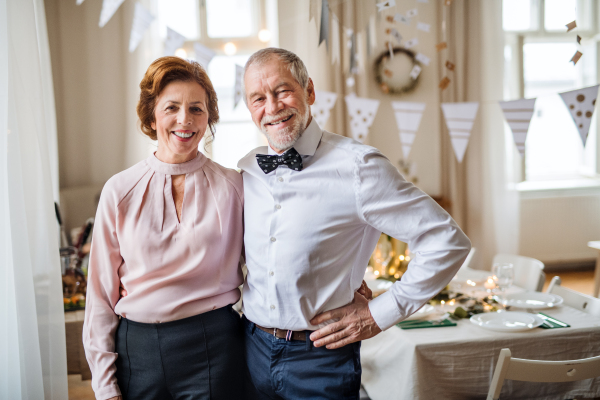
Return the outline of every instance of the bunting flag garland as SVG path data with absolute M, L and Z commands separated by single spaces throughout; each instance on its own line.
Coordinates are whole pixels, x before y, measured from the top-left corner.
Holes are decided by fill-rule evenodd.
M 208 65 L 212 59 L 216 54 L 216 52 L 209 48 L 201 44 L 196 42 L 195 44 L 194 42 L 195 60 L 203 66 L 205 70 L 208 70 Z
M 154 16 L 141 4 L 136 1 L 133 21 L 130 36 L 129 48 L 129 52 L 133 52 L 137 47 L 141 41 L 144 34 L 154 20 Z
M 410 48 L 415 46 L 418 45 L 418 38 L 415 37 L 405 42 L 405 48 L 409 49 Z
M 390 0 L 379 3 L 376 4 L 376 5 L 378 9 L 377 11 L 380 12 L 387 9 L 395 6 L 396 5 L 395 0 Z
M 236 75 L 234 91 L 234 101 L 233 108 L 235 108 L 238 104 L 242 97 L 242 91 L 243 79 L 244 67 L 240 66 L 236 64 L 235 66 L 236 70 Z
M 423 22 L 418 22 L 417 25 L 417 29 L 418 29 L 425 32 L 430 32 L 430 24 L 422 23 Z
M 164 54 L 166 56 L 172 56 L 175 54 L 176 50 L 183 46 L 185 42 L 186 37 L 168 27 L 167 28 L 167 37 L 165 41 L 165 45 Z
M 350 117 L 350 127 L 354 139 L 363 143 L 369 133 L 368 129 L 373 123 L 380 101 L 367 98 L 360 98 L 353 94 L 352 94 L 345 97 L 346 103 Z
M 421 53 L 418 53 L 415 57 L 416 60 L 427 66 L 429 66 L 430 62 L 430 58 Z
M 85 0 L 76 0 L 76 5 L 81 5 L 84 1 Z
M 99 27 L 101 28 L 105 26 L 115 13 L 124 1 L 125 0 L 103 0 L 99 23 Z
M 478 109 L 479 103 L 477 102 L 468 102 L 464 103 L 441 103 L 442 109 L 450 135 L 453 148 L 458 161 L 462 162 L 469 140 L 471 132 Z
M 406 12 L 406 16 L 409 18 L 410 18 L 414 17 L 418 15 L 418 9 L 411 9 Z
M 525 152 L 525 142 L 530 123 L 533 116 L 535 103 L 536 99 L 521 99 L 513 101 L 505 101 L 499 102 L 500 106 L 502 109 L 506 120 L 513 134 L 514 141 L 519 153 L 523 156 Z
M 411 150 L 412 145 L 419 127 L 423 112 L 426 106 L 426 103 L 392 101 L 392 107 L 394 111 L 402 145 L 403 157 L 407 159 Z
M 599 84 L 594 86 L 567 92 L 559 93 L 571 114 L 579 132 L 582 142 L 585 147 L 588 135 L 592 118 L 595 108 L 596 99 L 598 94 Z
M 320 32 L 318 45 L 320 46 L 323 41 L 325 41 L 327 50 L 329 47 L 329 7 L 328 0 L 322 0 L 321 17 Z
M 315 19 L 315 21 L 317 21 L 318 13 L 318 0 L 310 0 L 309 7 L 309 22 Z
M 409 75 L 413 80 L 416 80 L 422 70 L 422 68 L 418 65 L 414 65 Z
M 327 122 L 330 116 L 330 112 L 336 101 L 337 97 L 337 93 L 332 92 L 320 91 L 315 91 L 315 101 L 311 108 L 311 113 L 317 122 L 320 127 L 323 128 Z
M 395 22 L 399 22 L 409 25 L 411 21 L 410 18 L 406 17 L 399 13 L 398 13 L 393 17 L 393 21 Z

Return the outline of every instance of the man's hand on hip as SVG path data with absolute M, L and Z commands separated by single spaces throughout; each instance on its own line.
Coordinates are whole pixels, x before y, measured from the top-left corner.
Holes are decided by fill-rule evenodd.
M 339 348 L 351 343 L 370 338 L 381 332 L 370 312 L 367 299 L 356 291 L 351 304 L 319 314 L 311 320 L 311 324 L 316 325 L 332 319 L 337 319 L 338 321 L 330 324 L 314 332 L 310 335 L 310 339 L 314 342 L 315 347 L 325 346 L 329 349 L 334 349 Z

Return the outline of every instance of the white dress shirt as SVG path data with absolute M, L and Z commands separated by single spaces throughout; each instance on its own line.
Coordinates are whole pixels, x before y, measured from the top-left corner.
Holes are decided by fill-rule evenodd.
M 243 311 L 249 320 L 264 327 L 294 330 L 314 330 L 320 328 L 308 322 L 317 314 L 349 304 L 360 286 L 371 254 L 382 232 L 408 243 L 415 256 L 410 262 L 407 272 L 384 294 L 369 302 L 369 309 L 377 324 L 383 331 L 415 312 L 449 282 L 461 265 L 470 250 L 470 241 L 453 220 L 434 200 L 403 178 L 391 162 L 376 149 L 348 138 L 321 130 L 314 118 L 293 147 L 302 155 L 303 171 L 294 171 L 282 165 L 267 175 L 260 169 L 255 158 L 256 154 L 276 154 L 266 146 L 257 148 L 240 160 L 237 166 L 243 170 L 244 196 L 245 250 L 248 273 L 243 289 Z

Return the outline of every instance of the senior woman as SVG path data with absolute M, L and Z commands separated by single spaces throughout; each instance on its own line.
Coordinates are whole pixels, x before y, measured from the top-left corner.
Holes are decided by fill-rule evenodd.
M 86 356 L 92 372 L 92 385 L 97 399 L 240 399 L 244 397 L 241 381 L 245 373 L 239 315 L 230 307 L 241 298 L 238 288 L 243 279 L 239 264 L 243 240 L 243 190 L 241 174 L 212 162 L 198 151 L 199 142 L 208 130 L 212 131 L 219 118 L 216 93 L 206 73 L 198 63 L 174 57 L 164 57 L 152 62 L 140 84 L 141 92 L 137 110 L 143 133 L 158 142 L 157 150 L 145 160 L 110 178 L 102 192 L 95 222 L 89 268 L 88 294 L 83 335 Z M 120 284 L 127 292 L 127 297 L 119 298 Z

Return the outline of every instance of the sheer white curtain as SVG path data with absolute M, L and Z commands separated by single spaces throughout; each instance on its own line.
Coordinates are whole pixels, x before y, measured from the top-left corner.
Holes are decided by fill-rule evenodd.
M 56 130 L 48 44 L 43 0 L 0 0 L 0 399 L 67 399 L 67 386 L 66 357 L 62 289 L 58 249 L 58 234 L 53 205 L 57 186 L 56 149 Z

